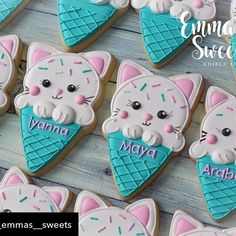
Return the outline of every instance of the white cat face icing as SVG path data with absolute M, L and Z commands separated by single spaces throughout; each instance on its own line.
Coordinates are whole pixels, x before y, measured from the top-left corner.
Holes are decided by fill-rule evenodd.
M 203 157 L 207 155 L 211 156 L 214 162 L 220 164 L 228 164 L 236 162 L 236 129 L 235 125 L 236 117 L 236 98 L 232 95 L 221 89 L 216 87 L 210 87 L 208 90 L 206 100 L 206 109 L 207 113 L 205 117 L 202 122 L 201 129 L 201 138 L 190 147 L 190 157 L 197 159 Z
M 186 125 L 189 119 L 189 112 L 192 107 L 199 92 L 202 81 L 202 76 L 195 74 L 187 74 L 176 76 L 170 79 L 159 76 L 153 75 L 148 71 L 140 66 L 130 61 L 124 61 L 121 65 L 118 74 L 118 88 L 112 99 L 111 108 L 111 117 L 103 123 L 103 132 L 106 134 L 121 131 L 125 137 L 135 139 L 142 138 L 143 141 L 150 146 L 156 146 L 163 145 L 175 151 L 181 150 L 185 144 L 185 140 L 182 132 Z
M 184 212 L 180 211 L 176 211 L 172 220 L 170 232 L 169 236 L 220 236 L 235 236 L 236 234 L 236 228 L 228 229 L 223 231 L 219 229 L 207 227 L 203 227 L 205 226 L 203 224 Z
M 90 1 L 96 4 L 104 4 L 109 3 L 113 6 L 118 9 L 122 9 L 127 7 L 129 4 L 129 0 L 92 0 Z
M 64 210 L 67 204 L 69 197 L 69 192 L 67 189 L 59 187 L 46 187 L 40 188 L 34 185 L 30 184 L 28 179 L 21 170 L 16 167 L 12 167 L 5 175 L 1 183 L 0 190 L 0 212 L 60 212 Z
M 37 43 L 33 43 L 29 48 L 28 57 L 28 69 L 24 81 L 24 92 L 16 97 L 15 103 L 16 109 L 21 109 L 27 106 L 32 106 L 34 114 L 42 118 L 52 118 L 56 123 L 65 124 L 76 123 L 82 126 L 91 124 L 94 120 L 94 111 L 92 107 L 93 103 L 97 101 L 101 94 L 101 82 L 108 70 L 111 60 L 111 55 L 106 52 L 101 52 L 101 51 L 76 54 L 63 53 L 57 50 L 45 45 Z
M 106 205 L 103 201 L 94 194 L 90 192 L 84 191 L 80 193 L 77 199 L 75 207 L 75 212 L 79 212 L 79 235 L 84 236 L 89 236 L 104 235 L 102 236 L 121 235 L 132 236 L 134 235 L 151 236 L 155 235 L 156 228 L 158 224 L 157 213 L 155 202 L 151 199 L 144 199 L 137 202 L 129 206 L 124 210 L 114 207 L 110 207 Z
M 149 6 L 153 12 L 160 13 L 165 13 L 170 11 L 170 14 L 174 17 L 178 17 L 176 18 L 180 19 L 182 13 L 187 11 L 188 12 L 190 17 L 194 17 L 195 19 L 200 20 L 210 21 L 214 19 L 216 14 L 216 9 L 215 0 L 131 0 L 131 3 L 134 8 L 139 9 Z
M 0 109 L 4 107 L 6 105 L 8 98 L 6 91 L 11 85 L 14 79 L 16 70 L 14 62 L 15 58 L 16 59 L 19 47 L 19 39 L 17 36 L 13 35 L 8 35 L 10 36 L 1 36 L 0 39 Z

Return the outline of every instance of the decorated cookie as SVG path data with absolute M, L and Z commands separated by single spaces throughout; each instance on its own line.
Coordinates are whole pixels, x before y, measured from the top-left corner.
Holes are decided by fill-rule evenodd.
M 209 87 L 206 98 L 206 111 L 207 113 L 202 122 L 200 133 L 200 139 L 190 147 L 190 155 L 196 162 L 200 183 L 209 212 L 214 220 L 221 220 L 233 213 L 236 209 L 236 131 L 235 121 L 236 113 L 236 98 L 227 92 L 217 87 Z
M 31 184 L 28 178 L 21 170 L 16 167 L 11 167 L 5 175 L 0 185 L 0 212 L 6 213 L 11 212 L 60 212 L 65 210 L 68 204 L 71 199 L 71 195 L 69 191 L 65 188 L 61 187 L 43 187 L 41 188 L 35 185 Z
M 30 1 L 31 0 L 0 0 L 0 29 L 2 29 L 4 27 L 14 19 L 26 6 Z
M 204 227 L 204 225 L 200 222 L 192 217 L 186 213 L 181 211 L 176 211 L 172 220 L 170 232 L 169 236 L 235 236 L 236 234 L 236 228 L 226 229 L 228 230 L 223 230 L 211 227 Z
M 22 48 L 22 45 L 20 40 L 17 36 L 13 35 L 10 35 L 6 36 L 1 36 L 0 39 L 0 114 L 1 114 L 5 113 L 8 109 L 10 105 L 10 101 L 9 94 L 13 89 L 15 85 L 17 78 L 17 68 L 20 60 Z
M 126 13 L 129 7 L 129 0 L 64 0 L 58 0 L 58 16 L 62 42 L 66 50 L 72 52 L 77 52 L 82 50 L 87 47 L 92 43 L 113 24 L 113 22 L 119 18 Z
M 38 43 L 32 43 L 29 49 L 28 54 L 27 72 L 24 79 L 24 92 L 16 97 L 15 101 L 15 105 L 20 114 L 22 135 L 24 150 L 29 173 L 33 175 L 39 175 L 53 166 L 67 154 L 81 137 L 87 134 L 93 130 L 97 124 L 97 120 L 95 112 L 101 104 L 105 93 L 104 88 L 114 68 L 114 61 L 111 55 L 107 52 L 99 51 L 77 54 L 63 53 L 49 46 Z
M 185 140 L 182 132 L 186 129 L 191 118 L 191 114 L 197 103 L 203 87 L 203 80 L 200 74 L 186 74 L 175 76 L 169 79 L 153 74 L 144 68 L 133 62 L 129 61 L 123 61 L 119 69 L 117 83 L 117 90 L 113 97 L 111 104 L 111 117 L 104 122 L 103 127 L 103 131 L 108 140 L 108 146 L 113 172 L 118 189 L 122 197 L 127 198 L 131 198 L 149 184 L 163 170 L 170 158 L 181 152 L 185 144 Z
M 131 0 L 132 6 L 139 11 L 142 35 L 147 54 L 151 63 L 156 67 L 162 67 L 175 57 L 190 41 L 192 37 L 192 26 L 196 25 L 198 21 L 211 21 L 215 18 L 216 12 L 215 0 L 144 0 Z M 186 25 L 184 32 L 186 36 L 185 38 L 181 31 L 183 24 L 181 20 L 182 18 Z
M 132 235 L 141 236 L 157 236 L 158 227 L 159 223 L 159 212 L 155 203 L 152 199 L 146 199 L 140 200 L 132 204 L 125 208 L 125 210 L 115 207 L 108 206 L 104 201 L 94 194 L 90 192 L 84 191 L 79 194 L 75 206 L 75 212 L 79 212 L 79 236 L 94 236 L 98 235 L 109 236 L 117 235 L 134 236 Z

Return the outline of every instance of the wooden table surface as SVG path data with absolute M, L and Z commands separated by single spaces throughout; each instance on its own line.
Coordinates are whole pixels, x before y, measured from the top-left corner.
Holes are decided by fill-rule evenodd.
M 100 122 L 94 132 L 83 139 L 61 163 L 45 175 L 33 180 L 37 185 L 59 185 L 68 187 L 76 195 L 83 189 L 91 190 L 103 196 L 115 206 L 124 207 L 129 203 L 122 201 L 117 193 L 111 172 L 106 142 L 101 134 L 101 124 L 110 114 L 109 108 L 112 95 L 115 90 L 116 74 L 115 72 L 108 85 L 106 98 L 99 112 Z M 160 236 L 168 236 L 170 223 L 173 213 L 178 209 L 186 211 L 210 225 L 224 228 L 236 226 L 236 215 L 219 224 L 215 223 L 210 217 L 203 201 L 194 163 L 189 159 L 188 152 L 189 145 L 199 137 L 199 124 L 204 114 L 203 107 L 204 96 L 194 115 L 191 125 L 185 134 L 187 142 L 186 148 L 182 155 L 173 159 L 164 171 L 155 182 L 138 196 L 136 200 L 141 198 L 150 197 L 154 199 L 159 203 L 161 212 L 160 217 Z M 192 53 L 195 48 L 192 44 L 174 61 L 167 66 L 160 70 L 153 69 L 148 63 L 143 49 L 138 17 L 132 9 L 118 21 L 100 38 L 86 50 L 106 50 L 110 52 L 120 61 L 124 59 L 134 60 L 157 74 L 169 76 L 187 72 L 201 73 L 205 78 L 207 86 L 216 85 L 226 89 L 236 95 L 236 83 L 228 59 L 211 58 L 205 58 L 199 61 L 192 59 Z M 9 25 L 0 32 L 1 35 L 8 34 L 17 34 L 25 42 L 25 48 L 21 62 L 18 83 L 15 90 L 14 95 L 22 91 L 22 79 L 25 72 L 27 46 L 35 40 L 62 49 L 58 34 L 57 17 L 57 0 L 33 0 L 26 9 Z M 7 169 L 14 165 L 24 169 L 24 155 L 21 140 L 19 118 L 14 114 L 14 110 L 12 107 L 9 112 L 0 118 L 0 179 Z M 224 21 L 229 20 L 230 0 L 218 0 L 217 4 L 218 12 L 218 19 Z M 209 51 L 214 44 L 218 46 L 228 45 L 215 34 L 204 39 L 201 47 L 208 47 Z M 218 67 L 215 63 L 222 63 Z M 69 210 L 73 208 L 73 201 Z

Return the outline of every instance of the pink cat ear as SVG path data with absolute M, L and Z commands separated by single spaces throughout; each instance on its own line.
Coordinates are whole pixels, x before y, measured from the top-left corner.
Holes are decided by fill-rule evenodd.
M 9 36 L 4 36 L 0 37 L 0 45 L 6 49 L 6 50 L 11 56 L 13 60 L 15 59 L 18 53 L 20 43 L 20 39 L 15 35 L 7 35 Z
M 152 75 L 152 73 L 143 67 L 136 63 L 128 60 L 123 60 L 121 64 L 118 71 L 117 84 L 118 87 L 122 85 L 122 84 L 139 76 L 145 76 Z
M 92 52 L 83 53 L 79 54 L 79 55 L 83 56 L 92 66 L 100 78 L 103 79 L 107 73 L 112 63 L 112 56 L 108 52 L 102 51 L 94 51 Z
M 47 192 L 54 201 L 60 210 L 60 211 L 64 211 L 68 204 L 68 202 L 70 198 L 70 193 L 68 189 L 61 187 L 43 187 L 43 190 Z
M 233 95 L 222 89 L 214 86 L 211 86 L 207 91 L 206 99 L 205 104 L 205 108 L 207 112 L 212 108 L 216 106 L 229 99 L 236 98 Z
M 30 67 L 38 62 L 43 59 L 48 57 L 52 55 L 61 53 L 60 51 L 54 48 L 44 44 L 38 43 L 32 43 L 29 47 L 28 52 L 27 59 L 28 57 L 27 64 L 27 68 L 29 69 Z
M 30 182 L 27 176 L 17 167 L 12 167 L 7 171 L 2 180 L 0 185 L 3 186 L 13 185 L 22 184 L 29 184 Z
M 203 228 L 203 224 L 192 217 L 186 213 L 181 211 L 176 211 L 172 220 L 170 232 L 170 236 L 179 236 L 188 232 L 191 232 L 197 229 Z
M 170 78 L 177 86 L 182 92 L 187 100 L 191 109 L 193 106 L 197 98 L 201 92 L 203 84 L 204 83 L 203 80 L 202 76 L 198 74 L 183 74 L 181 75 L 175 76 Z
M 155 202 L 151 199 L 143 199 L 132 204 L 125 209 L 128 212 L 134 216 L 137 220 L 143 224 L 143 225 L 151 235 L 153 235 L 156 228 L 156 224 L 158 223 L 159 219 L 157 219 L 157 207 Z
M 233 228 L 225 230 L 222 231 L 225 233 L 227 233 L 227 235 L 234 236 L 236 236 L 236 227 Z
M 82 216 L 90 212 L 100 208 L 107 208 L 107 206 L 103 200 L 93 193 L 86 191 L 82 191 L 78 196 L 75 204 L 74 211 L 79 213 L 80 216 Z

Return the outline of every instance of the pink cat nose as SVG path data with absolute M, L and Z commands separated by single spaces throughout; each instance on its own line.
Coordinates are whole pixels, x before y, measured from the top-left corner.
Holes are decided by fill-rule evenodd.
M 153 116 L 149 113 L 145 113 L 143 116 L 143 117 L 145 121 L 149 121 L 153 119 Z
M 193 3 L 196 8 L 201 8 L 205 5 L 204 4 L 203 0 L 194 0 L 194 2 Z
M 58 96 L 62 94 L 63 92 L 63 90 L 59 88 L 55 90 L 56 94 L 56 96 Z

